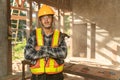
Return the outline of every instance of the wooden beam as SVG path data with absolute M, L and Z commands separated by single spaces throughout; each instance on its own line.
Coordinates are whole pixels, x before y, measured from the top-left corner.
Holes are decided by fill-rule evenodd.
M 11 37 L 11 33 L 10 28 L 11 24 L 10 17 L 10 0 L 5 0 L 7 1 L 6 5 L 7 3 L 7 14 L 6 12 L 7 16 L 6 14 L 7 18 L 8 28 L 7 26 L 8 30 L 7 33 L 8 31 L 8 39 L 6 40 L 8 40 L 7 44 L 8 42 L 8 48 L 7 46 L 5 47 L 9 50 L 7 50 L 7 55 L 10 55 L 6 57 L 7 61 L 7 75 L 11 75 L 12 73 L 12 43 L 11 45 L 12 40 L 10 39 Z M 4 5 L 5 5 L 5 4 L 4 3 Z M 2 16 L 2 15 L 1 14 L 1 16 Z M 4 36 L 5 36 L 5 35 L 4 34 Z M 2 49 L 2 48 L 1 47 L 1 49 Z
M 34 1 L 38 3 L 38 2 L 52 6 L 58 8 L 58 5 L 60 9 L 64 9 L 66 11 L 70 11 L 71 9 L 71 1 L 69 0 L 32 0 Z M 58 2 L 59 2 L 59 3 L 58 4 Z
M 32 30 L 32 12 L 33 14 L 32 9 L 32 0 L 30 0 L 29 3 L 30 4 L 29 11 L 30 9 L 29 15 L 30 19 L 29 17 L 30 21 L 30 25 L 29 27 L 30 29 L 30 33 Z
M 23 16 L 11 15 L 11 20 L 18 20 L 18 19 L 22 20 L 26 20 L 28 18 L 25 16 Z

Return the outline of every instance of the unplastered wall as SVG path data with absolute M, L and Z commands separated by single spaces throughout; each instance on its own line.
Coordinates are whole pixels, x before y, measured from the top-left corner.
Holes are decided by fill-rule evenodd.
M 8 37 L 7 33 L 9 33 L 7 31 L 8 27 L 7 18 L 8 14 L 7 13 L 7 0 L 0 0 L 0 78 L 9 74 L 8 69 L 9 71 L 9 66 L 11 65 L 8 65 L 8 56 L 9 58 L 12 56 L 6 54 L 8 54 Z
M 120 0 L 75 0 L 73 1 L 72 2 L 73 19 L 73 27 L 75 27 L 74 24 L 89 23 L 94 23 L 96 24 L 95 37 L 95 59 L 96 59 L 102 62 L 113 64 L 119 64 L 120 58 Z M 89 44 L 86 45 L 89 46 Z M 91 54 L 92 56 L 92 51 Z M 88 37 L 87 39 L 89 39 Z M 79 33 L 80 35 L 80 32 Z

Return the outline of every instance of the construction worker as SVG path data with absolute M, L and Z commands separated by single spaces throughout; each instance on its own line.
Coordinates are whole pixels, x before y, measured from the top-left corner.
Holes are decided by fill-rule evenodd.
M 67 47 L 64 38 L 64 33 L 60 32 L 59 30 L 55 29 L 54 24 L 54 13 L 53 9 L 49 6 L 48 5 L 44 5 L 39 9 L 38 14 L 39 21 L 41 26 L 32 31 L 26 45 L 24 53 L 25 55 L 25 59 L 32 61 L 31 62 L 30 68 L 32 75 L 32 80 L 63 80 L 64 78 L 63 74 L 64 60 L 66 58 L 67 54 Z

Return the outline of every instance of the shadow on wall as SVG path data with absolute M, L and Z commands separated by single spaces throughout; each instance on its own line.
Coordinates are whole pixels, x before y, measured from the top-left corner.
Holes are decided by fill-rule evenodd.
M 120 0 L 107 0 L 109 1 L 105 0 L 91 0 L 93 1 L 89 0 L 74 0 L 73 2 L 72 9 L 73 7 L 73 11 L 77 16 L 78 17 L 79 15 L 79 18 L 85 21 L 87 20 L 85 19 L 89 19 L 91 23 L 92 22 L 95 22 L 97 25 L 98 26 L 103 29 L 107 31 L 108 31 L 109 35 L 112 37 L 120 37 L 119 27 L 120 23 L 120 14 L 119 16 L 120 10 Z
M 82 33 L 83 36 L 87 36 L 87 48 L 90 48 L 88 49 L 87 49 L 87 53 L 88 55 L 88 51 L 89 50 L 93 49 L 90 47 L 93 45 L 95 45 L 95 58 L 106 63 L 119 64 L 120 58 L 120 32 L 118 32 L 119 30 L 118 26 L 120 25 L 120 24 L 118 25 L 118 23 L 114 24 L 114 22 L 110 23 L 109 24 L 109 20 L 111 22 L 109 19 L 116 20 L 117 23 L 117 19 L 114 17 L 116 16 L 114 16 L 110 18 L 107 18 L 110 16 L 107 16 L 102 19 L 100 18 L 102 17 L 96 17 L 96 15 L 94 16 L 95 15 L 90 15 L 88 16 L 92 16 L 94 17 L 94 21 L 93 22 L 93 18 L 88 18 L 85 16 L 83 14 L 84 10 L 83 12 L 79 14 L 79 10 L 77 13 L 73 13 L 73 25 L 76 24 L 80 25 L 84 23 L 90 24 L 92 23 L 96 24 L 95 30 L 95 34 L 94 37 L 91 37 L 92 29 L 93 28 L 88 28 L 89 25 L 88 25 L 85 27 L 84 28 L 88 27 L 87 28 L 87 35 L 83 35 Z M 94 38 L 94 40 L 95 38 L 94 43 L 93 42 L 91 38 Z M 92 52 L 89 51 L 89 52 L 92 56 Z M 104 21 L 104 19 L 108 19 L 107 21 Z M 95 18 L 98 19 L 100 20 L 95 20 Z M 101 16 L 103 15 L 99 14 L 97 14 Z M 89 14 L 89 9 L 88 12 Z M 77 20 L 77 24 L 76 22 Z M 75 27 L 74 25 L 73 27 Z

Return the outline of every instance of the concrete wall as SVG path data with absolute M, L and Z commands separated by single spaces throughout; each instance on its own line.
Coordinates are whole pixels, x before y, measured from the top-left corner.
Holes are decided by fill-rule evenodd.
M 0 77 L 3 76 L 7 75 L 8 74 L 10 73 L 8 72 L 10 67 L 9 66 L 7 63 L 8 63 L 8 57 L 11 57 L 11 55 L 8 55 L 8 23 L 7 20 L 8 16 L 7 12 L 8 14 L 7 9 L 8 9 L 7 6 L 7 0 L 0 0 Z
M 115 64 L 119 63 L 120 59 L 120 0 L 74 0 L 72 4 L 73 16 L 74 21 L 73 23 L 73 27 L 75 27 L 74 24 L 90 23 L 88 24 L 94 23 L 96 24 L 95 37 L 95 58 L 101 61 L 102 62 L 111 63 Z M 89 41 L 89 33 L 90 29 L 88 29 L 87 38 Z M 88 50 L 90 49 L 90 47 L 89 42 L 87 46 Z M 91 55 L 93 53 L 91 52 L 90 52 Z M 90 25 L 86 26 L 89 27 L 89 26 Z M 88 51 L 87 55 L 89 52 L 89 51 Z M 80 31 L 79 34 L 81 33 Z M 74 42 L 73 43 L 74 45 Z

